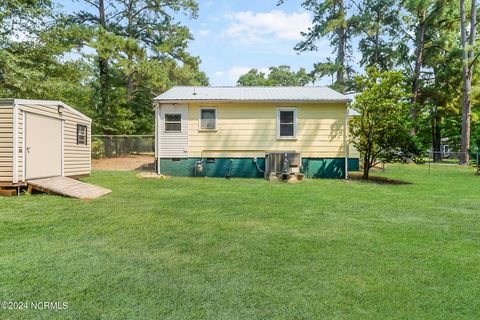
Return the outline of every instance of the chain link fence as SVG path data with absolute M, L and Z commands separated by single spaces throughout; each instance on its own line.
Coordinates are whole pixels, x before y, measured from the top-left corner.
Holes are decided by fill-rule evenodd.
M 429 174 L 433 167 L 437 165 L 460 165 L 465 158 L 466 154 L 461 152 L 453 152 L 447 150 L 439 152 L 430 151 L 426 156 L 429 170 Z M 480 156 L 478 151 L 473 152 L 469 152 L 469 161 L 468 165 L 475 166 L 477 174 L 480 174 Z
M 154 156 L 155 150 L 155 135 L 92 135 L 92 158 L 95 159 L 110 158 L 127 156 L 132 155 L 145 155 Z

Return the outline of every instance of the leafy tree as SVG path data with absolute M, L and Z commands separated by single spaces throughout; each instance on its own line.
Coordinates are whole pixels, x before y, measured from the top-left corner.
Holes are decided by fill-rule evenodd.
M 399 30 L 402 30 L 398 49 L 402 56 L 401 62 L 410 76 L 411 95 L 410 99 L 411 105 L 411 116 L 415 121 L 418 117 L 418 110 L 417 101 L 421 90 L 422 72 L 424 65 L 424 57 L 425 49 L 431 45 L 431 41 L 437 33 L 441 32 L 447 26 L 454 22 L 447 14 L 452 10 L 453 2 L 446 0 L 409 0 L 401 2 L 402 6 L 400 13 L 403 13 L 402 20 Z M 414 126 L 411 133 L 416 134 L 416 129 Z M 413 48 L 413 55 L 410 53 L 411 49 L 410 44 Z
M 296 45 L 295 50 L 299 52 L 314 51 L 318 50 L 317 44 L 318 40 L 325 36 L 329 37 L 331 46 L 333 47 L 336 54 L 335 61 L 328 60 L 318 64 L 314 68 L 318 76 L 322 77 L 326 75 L 325 71 L 334 72 L 336 76 L 335 82 L 332 87 L 341 92 L 345 91 L 347 84 L 347 78 L 351 75 L 353 70 L 348 63 L 349 57 L 347 53 L 351 48 L 350 43 L 352 36 L 356 33 L 354 26 L 357 20 L 357 16 L 347 16 L 348 7 L 345 0 L 303 0 L 301 6 L 306 10 L 312 13 L 313 17 L 313 26 L 307 31 L 302 33 L 305 39 Z M 279 0 L 278 5 L 282 4 L 287 0 Z
M 448 144 L 455 150 L 459 140 L 460 124 L 458 117 L 460 111 L 458 107 L 460 94 L 461 80 L 461 51 L 458 47 L 458 10 L 450 10 L 442 14 L 442 21 L 450 21 L 438 27 L 439 32 L 431 33 L 423 51 L 423 67 L 417 100 L 417 118 L 416 133 L 425 146 L 432 147 L 435 162 L 441 160 L 441 141 L 447 136 Z
M 370 67 L 375 66 L 385 71 L 391 70 L 398 60 L 398 54 L 396 48 L 395 37 L 399 34 L 400 18 L 400 9 L 397 0 L 364 0 L 360 1 L 351 1 L 357 11 L 357 21 L 354 26 L 359 36 L 359 49 L 362 56 L 360 62 L 361 66 Z
M 97 119 L 99 123 L 98 132 L 107 134 L 130 133 L 151 133 L 153 129 L 153 121 L 151 103 L 154 96 L 177 84 L 188 85 L 196 85 L 209 83 L 206 75 L 198 70 L 200 62 L 199 58 L 191 56 L 187 51 L 188 42 L 193 39 L 190 31 L 175 20 L 175 15 L 183 13 L 192 18 L 197 18 L 198 4 L 192 0 L 167 1 L 159 0 L 82 0 L 95 10 L 78 12 L 71 18 L 75 23 L 88 25 L 93 31 L 93 35 L 88 45 L 95 49 L 96 71 L 95 94 L 100 102 L 95 108 L 98 115 Z
M 242 86 L 267 86 L 268 79 L 266 73 L 262 72 L 257 69 L 254 68 L 250 70 L 247 73 L 240 76 L 237 82 L 237 85 Z
M 79 101 L 84 101 L 87 106 L 86 98 L 90 94 L 88 86 L 82 86 L 91 74 L 89 66 L 79 59 L 64 59 L 66 53 L 73 53 L 80 43 L 79 37 L 82 32 L 77 28 L 70 28 L 68 23 L 56 9 L 50 1 L 30 1 L 11 0 L 0 3 L 0 96 L 7 97 L 60 100 L 77 105 Z M 79 104 L 80 110 L 85 105 Z
M 305 69 L 301 68 L 296 72 L 291 70 L 290 66 L 282 65 L 277 67 L 270 67 L 270 71 L 267 76 L 264 72 L 261 72 L 256 69 L 252 69 L 247 73 L 243 75 L 238 79 L 237 84 L 241 86 L 304 86 L 314 81 L 313 75 L 307 73 Z
M 357 76 L 355 80 L 357 86 L 363 89 L 361 93 L 356 95 L 353 107 L 361 115 L 352 119 L 349 127 L 353 145 L 357 148 L 363 158 L 363 179 L 369 180 L 369 170 L 381 160 L 396 161 L 405 161 L 409 159 L 415 159 L 420 153 L 420 148 L 418 144 L 410 134 L 411 124 L 409 117 L 408 93 L 405 89 L 403 75 L 399 72 L 381 72 L 374 68 L 368 68 L 366 76 Z

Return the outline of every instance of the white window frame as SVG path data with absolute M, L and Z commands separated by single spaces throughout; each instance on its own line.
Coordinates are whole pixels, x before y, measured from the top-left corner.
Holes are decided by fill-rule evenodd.
M 178 112 L 165 112 L 164 117 L 164 128 L 163 128 L 164 133 L 177 133 L 182 132 L 183 128 L 182 119 L 182 114 Z M 180 130 L 178 131 L 167 131 L 166 127 L 167 123 L 172 123 L 176 124 L 179 122 L 175 121 L 167 121 L 167 115 L 179 115 L 180 117 Z
M 206 107 L 200 107 L 199 110 L 199 116 L 198 125 L 199 131 L 214 132 L 218 130 L 218 112 L 217 107 L 210 107 L 204 106 Z M 213 129 L 208 129 L 202 128 L 202 111 L 204 110 L 214 110 L 215 114 L 215 128 Z
M 277 139 L 282 140 L 296 140 L 297 138 L 298 117 L 298 108 L 296 107 L 278 107 L 277 110 Z M 281 136 L 280 133 L 280 115 L 282 111 L 289 111 L 294 113 L 294 121 L 293 126 L 294 124 L 293 136 Z
M 76 127 L 77 127 L 76 140 L 76 145 L 88 146 L 88 127 L 87 125 L 78 123 Z M 84 128 L 85 130 L 83 137 L 84 137 L 84 141 L 82 143 L 80 140 L 81 135 L 80 132 L 80 128 Z

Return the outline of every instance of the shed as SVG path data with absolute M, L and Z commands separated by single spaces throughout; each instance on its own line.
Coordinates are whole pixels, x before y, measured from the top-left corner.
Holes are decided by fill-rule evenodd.
M 67 177 L 77 177 L 89 175 L 91 171 L 91 154 L 90 150 L 91 138 L 91 119 L 73 108 L 60 101 L 30 100 L 17 99 L 0 99 L 0 186 L 21 186 L 26 185 L 27 181 L 33 179 L 62 176 Z

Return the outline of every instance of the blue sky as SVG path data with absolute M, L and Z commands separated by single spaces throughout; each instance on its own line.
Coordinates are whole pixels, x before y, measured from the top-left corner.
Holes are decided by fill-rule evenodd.
M 269 67 L 284 64 L 289 65 L 296 69 L 303 67 L 310 71 L 314 63 L 324 59 L 332 53 L 326 40 L 322 47 L 322 51 L 305 53 L 299 55 L 292 49 L 301 39 L 300 32 L 307 29 L 312 21 L 310 15 L 301 9 L 298 0 L 290 0 L 287 4 L 280 7 L 276 7 L 276 0 L 201 0 L 200 5 L 200 12 L 198 20 L 185 22 L 193 32 L 195 39 L 191 45 L 192 53 L 201 57 L 202 61 L 202 68 L 208 75 L 213 85 L 228 85 L 235 84 L 239 76 L 247 71 L 252 67 L 265 70 Z
M 200 11 L 197 19 L 188 19 L 182 15 L 178 18 L 189 28 L 196 39 L 190 43 L 189 51 L 202 59 L 201 69 L 206 72 L 210 80 L 211 85 L 234 85 L 240 75 L 252 68 L 267 70 L 269 66 L 290 65 L 295 70 L 303 67 L 310 71 L 315 62 L 319 62 L 332 55 L 332 51 L 326 39 L 319 42 L 319 51 L 303 53 L 299 55 L 292 49 L 301 39 L 300 32 L 305 30 L 311 25 L 311 15 L 300 8 L 300 0 L 290 0 L 284 5 L 276 7 L 277 0 L 199 0 Z M 61 1 L 67 11 L 77 10 L 83 1 Z M 328 79 L 317 84 L 329 84 Z

